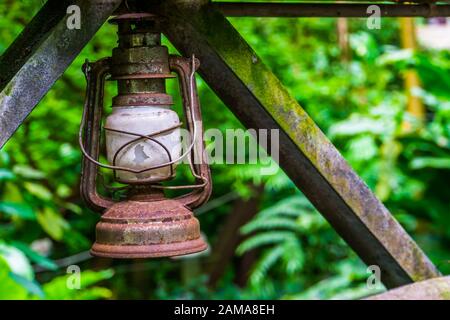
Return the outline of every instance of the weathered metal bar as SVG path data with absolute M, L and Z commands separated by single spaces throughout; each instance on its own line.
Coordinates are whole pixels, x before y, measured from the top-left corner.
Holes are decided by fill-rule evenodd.
M 27 61 L 29 57 L 36 49 L 43 40 L 47 37 L 49 32 L 54 28 L 59 21 L 66 13 L 66 9 L 70 4 L 70 0 L 64 0 L 60 1 L 56 0 L 49 0 L 44 5 L 28 24 L 25 29 L 15 40 L 0 57 L 0 89 L 3 89 L 5 86 L 23 65 Z
M 386 292 L 366 298 L 366 300 L 450 300 L 450 276 L 435 278 L 415 283 L 398 288 L 390 290 Z
M 380 17 L 446 17 L 450 16 L 450 5 L 414 4 L 390 4 L 373 2 L 363 3 L 274 3 L 252 2 L 214 2 L 214 7 L 221 11 L 225 16 L 234 17 L 287 17 L 291 18 L 300 17 L 370 17 L 374 12 L 372 11 L 368 12 L 368 8 L 373 5 L 377 5 L 380 9 Z
M 54 83 L 59 78 L 85 45 L 100 27 L 120 4 L 122 0 L 89 0 L 67 1 L 49 0 L 16 40 L 0 59 L 0 71 L 1 75 L 0 90 L 0 148 L 2 147 Z M 80 9 L 81 29 L 69 29 L 67 25 L 67 18 L 73 14 L 67 14 L 68 5 L 77 5 Z
M 280 129 L 280 165 L 289 176 L 344 239 L 367 264 L 381 266 L 381 279 L 386 286 L 393 287 L 441 275 L 432 263 L 389 212 L 351 168 L 313 121 L 291 96 L 223 15 L 206 0 L 165 0 L 156 10 L 162 16 L 165 33 L 178 50 L 188 56 L 194 53 L 201 61 L 200 74 L 210 86 L 242 122 L 246 126 L 250 128 Z M 143 9 L 153 8 L 154 1 L 143 3 Z

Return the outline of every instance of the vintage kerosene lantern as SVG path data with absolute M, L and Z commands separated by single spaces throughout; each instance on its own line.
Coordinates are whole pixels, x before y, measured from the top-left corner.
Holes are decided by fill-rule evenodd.
M 211 194 L 211 180 L 204 149 L 202 122 L 194 75 L 199 65 L 198 59 L 169 55 L 167 47 L 161 45 L 161 34 L 156 17 L 145 13 L 134 13 L 117 16 L 109 21 L 118 25 L 118 47 L 113 49 L 112 56 L 92 63 L 86 62 L 84 68 L 87 81 L 86 98 L 80 130 L 80 146 L 84 156 L 82 166 L 81 195 L 91 209 L 104 212 L 96 228 L 96 240 L 90 252 L 95 256 L 117 258 L 143 258 L 184 255 L 204 250 L 207 246 L 200 234 L 199 222 L 193 215 L 192 210 L 206 202 Z M 100 195 L 97 190 L 97 180 L 99 166 L 113 170 L 115 180 L 127 186 L 126 199 L 119 201 Z M 165 92 L 165 80 L 174 77 L 173 72 L 178 76 L 182 95 L 185 125 L 189 133 L 188 143 L 183 149 L 180 132 L 182 125 L 176 112 L 171 109 L 172 97 Z M 186 159 L 196 184 L 181 186 L 168 186 L 161 183 L 175 177 L 176 165 Z M 106 80 L 117 80 L 118 94 L 112 99 L 112 113 L 102 121 L 104 84 Z M 191 189 L 187 194 L 171 199 L 165 197 L 163 189 Z M 100 143 L 103 131 L 105 139 L 107 164 L 99 162 Z

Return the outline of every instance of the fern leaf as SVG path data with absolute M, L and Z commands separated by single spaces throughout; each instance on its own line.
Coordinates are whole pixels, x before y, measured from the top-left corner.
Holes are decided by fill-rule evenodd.
M 271 232 L 266 232 L 258 234 L 249 238 L 240 244 L 237 250 L 237 254 L 241 255 L 246 252 L 255 248 L 270 244 L 277 243 L 290 240 L 295 237 L 295 233 L 288 231 L 269 231 Z
M 248 234 L 255 231 L 259 230 L 282 229 L 286 229 L 294 231 L 299 231 L 299 225 L 292 219 L 287 218 L 283 217 L 273 217 L 269 218 L 258 218 L 248 223 L 241 228 L 241 234 Z
M 290 241 L 285 242 L 283 245 L 283 252 L 282 259 L 284 263 L 286 269 L 286 273 L 290 275 L 295 274 L 293 273 L 298 272 L 303 268 L 305 260 L 304 252 L 301 243 L 298 238 Z
M 268 217 L 266 216 L 280 215 L 299 216 L 302 212 L 306 211 L 310 211 L 314 209 L 308 200 L 302 195 L 296 195 L 284 199 L 278 202 L 274 205 L 260 212 L 258 215 Z
M 259 261 L 258 261 L 253 270 L 250 279 L 250 283 L 255 286 L 258 286 L 266 276 L 270 268 L 274 266 L 274 265 L 282 256 L 284 252 L 284 249 L 282 245 L 278 245 L 268 250 Z

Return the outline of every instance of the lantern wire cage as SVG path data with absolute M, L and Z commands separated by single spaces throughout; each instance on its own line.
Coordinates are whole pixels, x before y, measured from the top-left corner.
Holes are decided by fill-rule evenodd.
M 170 176 L 167 178 L 158 182 L 171 179 L 175 176 L 173 165 L 183 159 L 187 156 L 189 167 L 194 178 L 202 181 L 202 183 L 196 184 L 173 186 L 165 186 L 158 184 L 152 184 L 152 188 L 177 190 L 178 189 L 193 189 L 205 187 L 208 182 L 197 170 L 192 161 L 195 157 L 194 153 L 198 130 L 194 110 L 194 95 L 195 73 L 196 69 L 195 64 L 195 56 L 192 55 L 191 71 L 189 75 L 189 102 L 187 107 L 192 127 L 192 133 L 190 137 L 191 142 L 183 154 L 173 160 L 170 152 L 166 146 L 155 138 L 156 136 L 170 132 L 182 126 L 181 122 L 168 128 L 145 135 L 128 131 L 114 129 L 103 126 L 104 130 L 116 132 L 122 134 L 130 135 L 135 137 L 118 148 L 113 157 L 113 161 L 112 165 L 99 162 L 90 155 L 85 149 L 83 139 L 83 134 L 86 122 L 88 108 L 85 103 L 79 133 L 79 143 L 81 151 L 86 158 L 97 166 L 108 169 L 113 170 L 114 179 L 117 179 L 117 171 L 125 171 L 137 174 L 170 166 Z M 149 140 L 161 147 L 167 155 L 168 161 L 164 163 L 137 170 L 116 165 L 117 158 L 122 151 L 129 146 L 142 139 Z M 83 69 L 89 86 L 90 79 L 88 70 L 91 66 L 87 60 L 83 67 Z M 104 185 L 108 189 L 117 191 L 129 188 L 131 186 L 115 187 Z M 151 179 L 139 181 L 139 185 L 155 181 Z M 136 181 L 120 181 L 126 184 L 136 184 Z M 197 158 L 202 159 L 202 157 Z

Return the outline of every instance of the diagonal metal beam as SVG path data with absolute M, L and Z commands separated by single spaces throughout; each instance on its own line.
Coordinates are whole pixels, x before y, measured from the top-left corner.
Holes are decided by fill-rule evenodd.
M 450 276 L 441 277 L 430 279 L 393 289 L 386 292 L 365 298 L 365 300 L 450 300 Z
M 0 149 L 33 109 L 75 58 L 81 50 L 122 1 L 118 0 L 79 0 L 75 1 L 57 0 L 49 0 L 2 56 L 0 62 Z M 69 5 L 77 5 L 80 9 L 81 29 L 68 29 L 67 24 L 67 9 Z
M 381 269 L 381 280 L 388 287 L 394 287 L 440 275 L 437 269 L 389 212 L 351 168 L 337 150 L 308 115 L 292 97 L 223 15 L 206 0 L 165 0 L 158 8 L 152 7 L 153 2 L 145 2 L 144 9 L 157 11 L 164 19 L 164 30 L 170 41 L 186 56 L 194 54 L 201 60 L 200 72 L 203 78 L 242 122 L 248 128 L 280 129 L 280 165 L 292 180 L 297 185 L 342 237 L 368 265 L 378 265 Z

